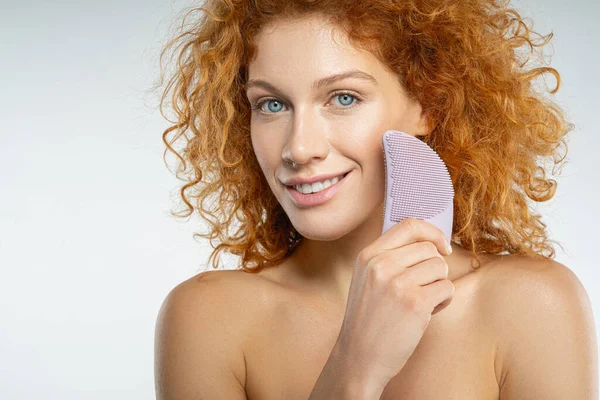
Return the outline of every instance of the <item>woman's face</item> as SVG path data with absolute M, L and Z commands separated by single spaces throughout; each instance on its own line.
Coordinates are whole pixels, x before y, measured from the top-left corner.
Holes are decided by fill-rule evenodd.
M 420 104 L 409 99 L 398 82 L 397 75 L 390 71 L 371 54 L 354 48 L 338 30 L 332 35 L 332 27 L 318 17 L 295 20 L 281 20 L 264 28 L 256 37 L 257 55 L 250 65 L 246 96 L 252 105 L 259 103 L 251 116 L 251 140 L 258 161 L 271 189 L 298 232 L 306 238 L 316 240 L 336 240 L 368 222 L 381 230 L 385 184 L 383 154 L 381 138 L 385 130 L 396 129 L 414 136 L 427 134 L 424 116 Z M 295 202 L 284 182 L 296 177 L 307 178 L 324 175 L 338 175 L 351 171 L 340 184 L 336 194 L 324 204 L 307 207 Z M 321 80 L 348 71 L 361 71 L 359 75 L 337 80 L 327 80 L 321 85 L 315 84 Z

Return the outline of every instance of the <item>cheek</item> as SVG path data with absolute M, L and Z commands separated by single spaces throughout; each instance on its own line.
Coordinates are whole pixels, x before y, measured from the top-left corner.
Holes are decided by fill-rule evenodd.
M 268 150 L 266 136 L 264 133 L 259 130 L 252 128 L 251 131 L 251 139 L 252 147 L 257 158 L 259 162 L 267 156 L 269 152 Z
M 267 135 L 256 134 L 251 136 L 252 147 L 256 158 L 261 168 L 267 177 L 270 174 L 266 171 L 271 171 L 275 169 L 280 158 L 280 153 L 279 149 L 275 143 L 267 137 Z
M 361 158 L 367 158 L 372 159 L 378 156 L 382 153 L 382 139 L 383 133 L 397 125 L 398 113 L 394 113 L 391 108 L 382 101 L 377 101 L 364 108 L 360 114 L 360 118 L 345 121 L 344 125 L 337 126 L 344 132 L 340 132 L 353 149 L 360 149 Z
M 360 129 L 354 129 L 346 131 L 344 135 L 344 142 L 339 144 L 344 150 L 346 154 L 351 154 L 354 159 L 365 167 L 372 164 L 379 159 L 383 157 L 382 142 L 383 133 L 388 129 L 385 124 L 376 124 Z
M 258 139 L 254 136 L 252 136 L 251 139 L 252 147 L 256 158 L 261 168 L 264 170 L 266 161 L 264 152 L 265 150 L 264 145 L 260 139 Z

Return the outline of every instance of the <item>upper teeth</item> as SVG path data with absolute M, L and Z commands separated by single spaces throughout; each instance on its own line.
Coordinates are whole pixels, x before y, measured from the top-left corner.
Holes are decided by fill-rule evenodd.
M 337 184 L 343 176 L 343 175 L 333 178 L 330 180 L 326 180 L 310 184 L 304 183 L 306 184 L 299 184 L 294 186 L 296 190 L 302 193 L 307 194 L 314 192 L 318 192 L 327 188 L 332 185 Z

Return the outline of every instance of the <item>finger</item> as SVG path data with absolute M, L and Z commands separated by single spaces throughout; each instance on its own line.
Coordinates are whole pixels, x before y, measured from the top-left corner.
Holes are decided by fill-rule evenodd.
M 415 284 L 423 286 L 428 285 L 442 279 L 447 279 L 448 275 L 448 264 L 442 259 L 436 257 L 419 263 L 412 267 L 405 270 L 398 275 L 402 275 L 401 279 L 409 281 Z
M 430 241 L 435 244 L 440 254 L 449 255 L 446 238 L 444 232 L 434 224 L 417 218 L 407 218 L 394 225 L 363 250 L 369 255 L 367 258 L 371 258 L 384 251 L 397 248 L 412 243 L 423 241 Z
M 429 304 L 431 310 L 432 310 L 441 303 L 445 301 L 447 302 L 452 299 L 455 290 L 454 285 L 450 280 L 446 279 L 442 279 L 421 287 L 424 294 L 426 304 Z
M 444 301 L 435 307 L 431 314 L 434 315 L 440 311 L 444 309 L 451 303 L 452 299 L 453 298 L 448 298 L 448 299 Z

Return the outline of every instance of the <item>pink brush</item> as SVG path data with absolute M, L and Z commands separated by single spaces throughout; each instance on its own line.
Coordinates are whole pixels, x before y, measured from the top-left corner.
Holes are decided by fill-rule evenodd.
M 384 155 L 385 175 L 385 196 L 382 234 L 396 223 L 410 217 L 422 219 L 435 225 L 441 229 L 450 243 L 453 224 L 453 205 L 454 191 L 450 175 L 445 164 L 435 151 L 425 143 L 413 136 L 400 131 L 388 130 L 383 135 L 382 139 Z

